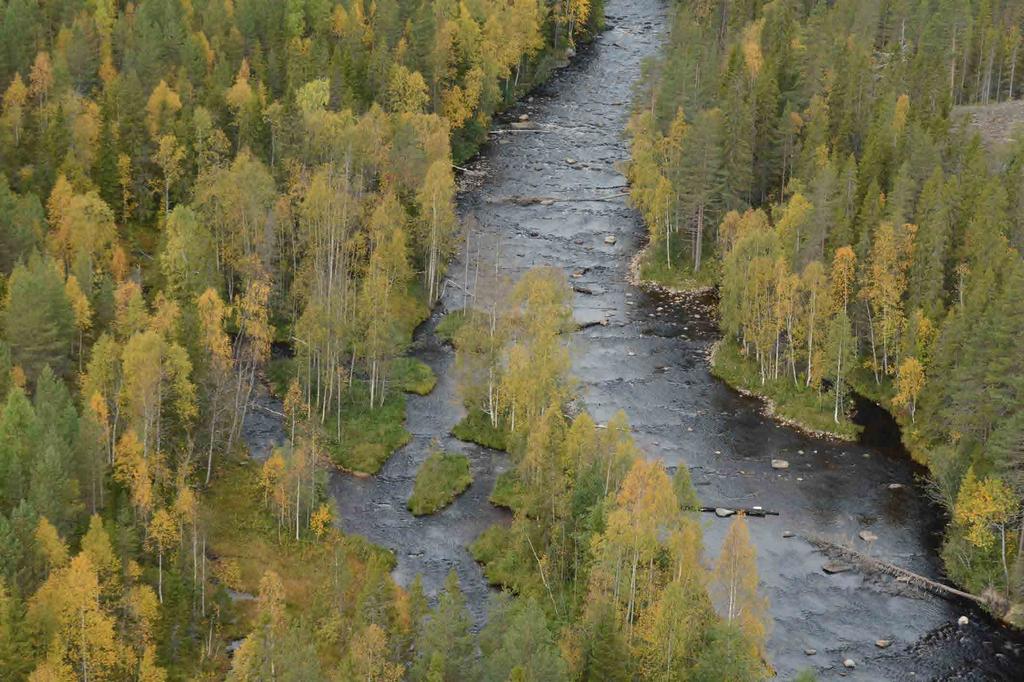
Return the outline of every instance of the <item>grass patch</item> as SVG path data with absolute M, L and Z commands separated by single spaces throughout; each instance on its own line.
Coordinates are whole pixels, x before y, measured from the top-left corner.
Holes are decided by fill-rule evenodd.
M 404 392 L 424 396 L 429 394 L 436 386 L 437 378 L 432 369 L 424 363 L 412 357 L 400 357 L 391 362 L 390 381 L 395 387 Z
M 839 424 L 834 422 L 832 397 L 827 393 L 819 393 L 802 385 L 795 385 L 791 378 L 787 377 L 762 384 L 756 364 L 745 357 L 735 343 L 723 339 L 718 345 L 714 357 L 712 372 L 731 386 L 741 390 L 770 400 L 773 405 L 773 414 L 782 419 L 806 430 L 830 435 L 846 440 L 855 440 L 862 429 L 848 418 L 848 404 Z
M 337 431 L 337 420 L 328 418 L 327 427 L 330 441 L 329 448 L 334 462 L 342 468 L 356 473 L 375 474 L 389 457 L 393 453 L 411 440 L 411 436 L 404 426 L 406 401 L 403 393 L 392 389 L 387 393 L 383 405 L 372 409 L 368 405 L 369 399 L 368 388 L 358 381 L 347 394 L 342 405 L 341 416 L 341 432 Z
M 689 261 L 682 261 L 674 263 L 672 268 L 667 267 L 664 246 L 660 245 L 654 248 L 649 247 L 644 251 L 639 264 L 639 275 L 641 280 L 659 285 L 676 291 L 689 291 L 702 289 L 715 286 L 720 279 L 719 264 L 715 259 L 708 258 L 703 264 L 700 271 L 695 273 Z
M 500 428 L 493 427 L 489 416 L 482 411 L 474 408 L 457 424 L 452 428 L 452 435 L 462 441 L 475 443 L 492 449 L 506 451 L 508 447 L 506 433 Z
M 459 331 L 463 327 L 468 317 L 467 309 L 460 309 L 449 313 L 444 316 L 435 329 L 435 335 L 441 341 L 455 346 L 455 339 Z
M 496 478 L 492 492 L 489 498 L 489 502 L 493 505 L 510 509 L 515 509 L 519 499 L 523 492 L 517 475 L 513 468 L 502 473 Z
M 436 337 L 441 341 L 457 347 L 457 340 L 460 330 L 473 318 L 479 319 L 487 314 L 477 309 L 470 308 L 468 309 L 462 309 L 450 312 L 439 322 L 435 330 Z
M 370 543 L 360 536 L 347 536 L 332 528 L 319 542 L 306 535 L 297 542 L 288 528 L 280 528 L 274 515 L 264 504 L 264 496 L 259 486 L 260 466 L 249 459 L 225 459 L 218 465 L 218 472 L 207 492 L 202 497 L 202 517 L 207 530 L 210 555 L 216 557 L 210 569 L 226 586 L 243 593 L 258 594 L 260 580 L 266 571 L 273 570 L 282 578 L 288 610 L 296 614 L 307 614 L 318 606 L 318 596 L 331 576 L 330 568 L 342 554 L 357 566 L 362 566 L 375 557 L 392 570 L 396 562 L 393 553 Z M 232 608 L 234 618 L 223 634 L 229 638 L 244 636 L 254 627 L 255 601 L 237 601 Z
M 515 593 L 528 594 L 545 589 L 535 569 L 534 560 L 528 551 L 518 544 L 510 526 L 495 524 L 488 528 L 471 544 L 469 549 L 472 556 L 482 567 L 484 575 L 490 584 L 508 589 Z
M 412 494 L 408 501 L 408 508 L 416 516 L 432 514 L 444 508 L 471 485 L 472 479 L 468 458 L 460 454 L 433 452 L 423 463 L 417 474 Z

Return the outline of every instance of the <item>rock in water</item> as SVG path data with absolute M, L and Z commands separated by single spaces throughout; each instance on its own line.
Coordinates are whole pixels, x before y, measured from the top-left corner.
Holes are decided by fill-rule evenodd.
M 529 114 L 525 113 L 519 116 L 519 121 L 524 122 L 529 120 Z
M 617 243 L 617 238 L 613 235 L 609 235 L 604 238 L 604 243 L 609 245 L 613 245 Z
M 869 530 L 861 530 L 858 534 L 861 539 L 865 542 L 874 542 L 878 540 L 878 536 Z
M 853 659 L 848 658 L 843 661 L 844 668 L 852 669 L 856 667 L 856 665 Z
M 781 470 L 789 468 L 789 461 L 782 459 L 772 459 L 771 464 L 772 468 Z
M 806 656 L 813 656 L 817 654 L 816 649 L 810 648 L 806 648 L 804 652 Z
M 965 626 L 969 624 L 969 620 L 968 617 L 964 616 L 960 616 L 957 622 L 959 626 Z
M 715 511 L 716 516 L 723 518 L 730 517 L 734 515 L 735 511 L 730 509 L 724 508 L 716 508 Z
M 833 561 L 831 561 L 823 565 L 822 570 L 826 573 L 831 575 L 850 571 L 852 568 L 850 565 Z
M 794 532 L 787 530 L 782 532 L 782 537 L 785 538 L 791 538 L 795 536 Z
M 876 647 L 881 649 L 885 649 L 891 646 L 893 640 L 884 639 L 880 639 L 875 642 Z
M 897 490 L 902 488 L 904 484 L 898 483 L 892 483 L 888 484 L 888 489 L 891 490 Z

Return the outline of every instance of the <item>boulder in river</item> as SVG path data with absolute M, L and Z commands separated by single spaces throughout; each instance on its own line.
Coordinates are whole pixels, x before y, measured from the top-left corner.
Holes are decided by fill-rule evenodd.
M 969 618 L 963 615 L 959 617 L 958 621 L 957 621 L 959 626 L 965 626 L 969 624 Z
M 806 656 L 813 656 L 817 653 L 816 649 L 810 648 L 806 648 L 804 652 Z
M 889 490 L 898 490 L 902 488 L 903 488 L 903 484 L 899 483 L 891 483 L 887 486 Z
M 781 470 L 789 468 L 789 461 L 782 459 L 772 459 L 771 464 L 772 468 Z
M 735 511 L 731 509 L 719 507 L 715 509 L 715 513 L 719 518 L 723 518 L 730 517 L 735 515 Z
M 523 122 L 528 121 L 530 117 L 528 113 L 523 113 L 518 117 L 519 121 Z
M 856 667 L 856 664 L 853 659 L 848 658 L 843 661 L 843 666 L 848 669 L 852 669 Z
M 886 649 L 892 645 L 892 640 L 886 639 L 880 639 L 875 642 L 876 647 L 882 649 Z
M 861 530 L 858 534 L 861 539 L 865 542 L 874 542 L 878 540 L 878 536 L 870 530 Z
M 617 243 L 617 238 L 613 235 L 607 235 L 604 239 L 604 243 L 609 245 L 613 245 Z
M 573 157 L 569 157 L 565 159 L 565 163 L 569 165 L 574 165 L 577 163 L 576 159 L 572 158 Z
M 853 567 L 848 564 L 835 561 L 830 561 L 823 565 L 822 570 L 826 573 L 831 575 L 850 571 Z
M 790 538 L 794 537 L 795 533 L 791 531 L 787 530 L 783 531 L 782 536 L 784 538 Z

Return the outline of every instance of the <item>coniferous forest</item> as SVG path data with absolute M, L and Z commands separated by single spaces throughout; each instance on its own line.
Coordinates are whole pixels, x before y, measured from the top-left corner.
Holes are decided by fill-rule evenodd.
M 478 151 L 548 130 L 510 110 L 617 43 L 601 40 L 621 19 L 591 0 L 0 0 L 0 679 L 56 682 L 205 680 L 490 682 L 756 680 L 773 676 L 772 619 L 747 516 L 730 510 L 719 540 L 705 552 L 706 518 L 686 464 L 670 466 L 638 444 L 626 411 L 598 420 L 574 371 L 578 272 L 543 264 L 499 272 L 500 247 L 469 262 L 474 226 L 458 203 Z M 877 402 L 898 419 L 906 448 L 929 472 L 924 486 L 946 524 L 941 549 L 946 575 L 1004 621 L 1021 623 L 1024 598 L 1024 134 L 978 135 L 970 113 L 1024 97 L 1024 3 L 1014 0 L 677 0 L 656 7 L 668 19 L 631 101 L 615 103 L 624 119 L 585 123 L 615 141 L 628 134 L 630 199 L 650 230 L 637 274 L 667 288 L 717 290 L 721 337 L 711 359 L 717 377 L 771 400 L 776 413 L 813 431 L 855 441 L 854 395 Z M 436 591 L 397 570 L 404 551 L 345 531 L 332 476 L 370 480 L 419 442 L 407 425 L 407 403 L 451 383 L 463 415 L 450 434 L 503 463 L 485 502 L 507 513 L 463 548 L 491 589 L 481 619 L 454 570 Z M 478 461 L 442 446 L 439 432 L 423 452 L 402 514 L 441 515 L 477 487 Z M 417 354 L 424 327 L 452 355 L 448 376 Z M 249 437 L 254 419 L 269 420 L 283 436 L 263 452 Z
M 987 141 L 969 122 L 969 111 L 1021 98 L 1021 26 L 1024 4 L 1011 1 L 885 1 L 877 2 L 792 2 L 680 3 L 664 53 L 650 68 L 639 108 L 631 122 L 633 200 L 646 217 L 651 241 L 640 267 L 644 276 L 673 287 L 719 287 L 722 340 L 715 350 L 714 371 L 730 383 L 771 400 L 775 412 L 810 429 L 854 440 L 860 427 L 851 421 L 853 392 L 878 402 L 897 417 L 908 452 L 927 467 L 931 492 L 949 518 L 941 552 L 949 578 L 978 594 L 987 592 L 995 611 L 1021 623 L 1024 582 L 1024 477 L 1024 347 L 1024 266 L 1020 251 L 1024 246 L 1024 129 L 1007 122 Z

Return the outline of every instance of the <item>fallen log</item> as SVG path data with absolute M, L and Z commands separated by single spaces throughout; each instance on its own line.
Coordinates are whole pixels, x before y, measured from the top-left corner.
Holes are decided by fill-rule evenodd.
M 850 548 L 837 544 L 819 537 L 812 536 L 807 538 L 809 542 L 829 554 L 839 556 L 854 564 L 859 565 L 864 569 L 886 574 L 893 576 L 897 581 L 912 585 L 924 591 L 948 598 L 955 597 L 966 599 L 982 605 L 987 605 L 989 601 L 980 596 L 969 593 L 931 579 L 904 568 L 876 558 L 870 557 Z

